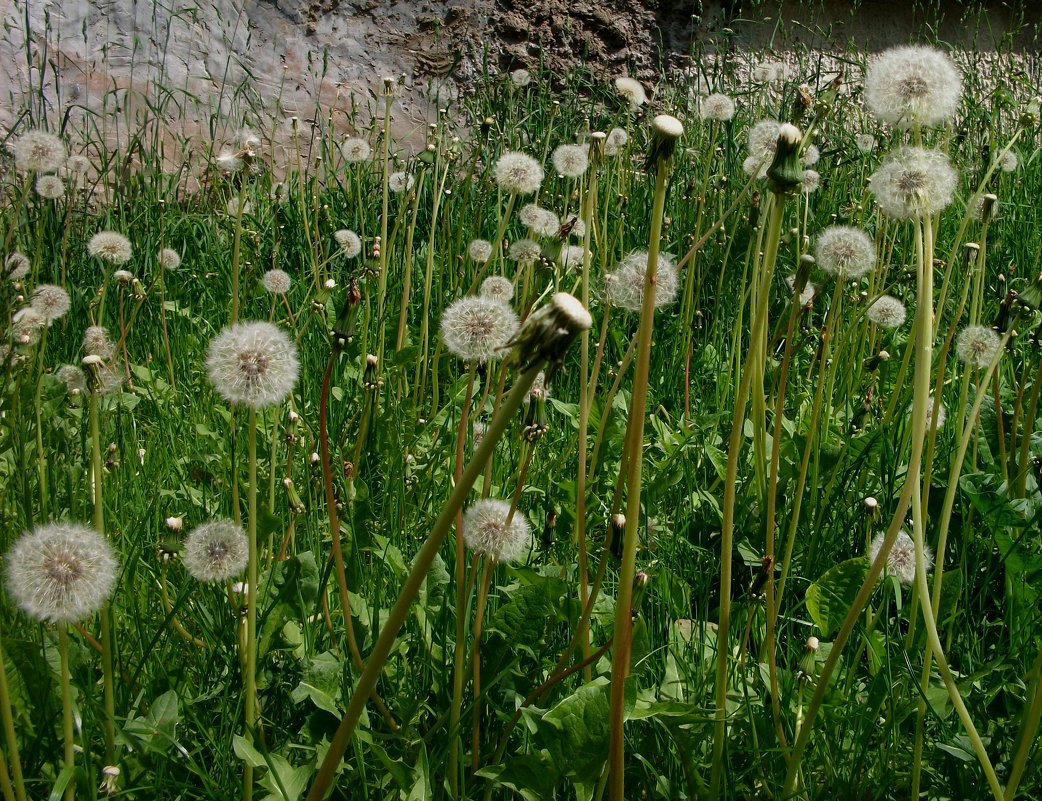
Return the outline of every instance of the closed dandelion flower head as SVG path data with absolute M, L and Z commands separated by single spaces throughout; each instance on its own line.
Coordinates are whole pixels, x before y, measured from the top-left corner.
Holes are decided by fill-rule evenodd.
M 86 375 L 80 367 L 73 365 L 64 365 L 55 372 L 55 378 L 65 386 L 67 393 L 72 394 L 86 394 L 87 388 Z
M 491 256 L 493 248 L 491 242 L 483 239 L 474 239 L 468 245 L 468 254 L 472 261 L 479 264 L 485 264 Z
M 530 84 L 531 80 L 531 73 L 526 69 L 521 68 L 512 71 L 510 74 L 510 79 L 514 86 L 519 87 L 524 87 Z
M 26 132 L 13 143 L 11 150 L 14 157 L 16 169 L 23 172 L 51 173 L 58 171 L 66 162 L 66 149 L 60 138 L 45 131 L 37 130 L 32 130 Z
M 372 158 L 372 149 L 368 142 L 364 139 L 359 137 L 351 137 L 344 141 L 341 147 L 341 151 L 345 160 L 350 163 L 356 163 L 368 161 Z
M 629 140 L 628 132 L 624 129 L 619 127 L 614 127 L 609 132 L 605 140 L 604 151 L 607 156 L 614 156 L 620 154 L 625 148 Z
M 266 272 L 261 280 L 263 287 L 268 293 L 280 295 L 286 294 L 289 290 L 292 284 L 292 280 L 288 273 L 280 269 L 271 269 Z
M 823 271 L 842 280 L 857 280 L 873 268 L 875 261 L 875 247 L 871 238 L 862 230 L 848 226 L 833 226 L 828 228 L 818 237 L 816 251 L 816 261 Z
M 514 297 L 514 286 L 511 280 L 502 276 L 489 276 L 483 280 L 480 289 L 480 295 L 487 298 L 498 301 L 505 304 L 509 303 Z
M 413 176 L 405 172 L 400 171 L 392 173 L 388 176 L 388 187 L 391 192 L 400 194 L 408 191 L 414 186 L 414 180 Z
M 499 158 L 494 168 L 494 178 L 500 189 L 510 194 L 528 195 L 538 191 L 544 177 L 544 172 L 537 160 L 526 154 L 516 151 L 508 151 Z
M 222 330 L 210 344 L 206 365 L 209 378 L 220 395 L 231 403 L 257 408 L 280 403 L 289 396 L 297 379 L 299 367 L 296 347 L 288 336 L 274 324 L 260 321 L 235 324 Z
M 53 200 L 59 199 L 65 195 L 66 188 L 64 182 L 59 178 L 53 175 L 40 175 L 35 182 L 35 190 L 38 195 L 43 198 Z
M 440 329 L 443 342 L 450 353 L 467 362 L 484 362 L 502 355 L 507 344 L 517 331 L 519 321 L 513 310 L 502 301 L 484 296 L 467 296 L 456 301 L 446 308 L 442 315 Z
M 181 256 L 177 251 L 171 248 L 162 248 L 157 255 L 157 260 L 161 269 L 172 271 L 177 270 L 181 264 Z
M 249 545 L 247 537 L 240 526 L 225 520 L 216 520 L 199 526 L 192 530 L 185 539 L 182 556 L 185 568 L 192 577 L 201 582 L 210 583 L 227 581 L 241 574 L 247 565 Z
M 802 172 L 801 185 L 802 192 L 810 194 L 815 191 L 820 187 L 821 177 L 817 171 L 811 169 L 807 169 Z
M 348 258 L 354 258 L 361 254 L 362 244 L 360 238 L 354 231 L 342 229 L 334 232 L 334 237 L 343 254 Z
M 115 355 L 115 346 L 110 338 L 106 328 L 99 326 L 90 326 L 85 331 L 82 345 L 84 356 L 96 356 L 105 361 L 111 360 Z
M 93 529 L 74 523 L 54 523 L 44 525 L 22 535 L 7 556 L 7 582 L 9 591 L 20 608 L 27 614 L 37 620 L 54 623 L 71 623 L 83 620 L 102 608 L 114 588 L 118 566 L 117 560 L 109 543 Z
M 604 292 L 607 302 L 616 307 L 636 312 L 641 311 L 647 269 L 648 253 L 644 251 L 636 251 L 625 257 L 612 272 L 605 274 Z M 670 257 L 660 253 L 657 264 L 655 282 L 655 306 L 660 308 L 675 301 L 679 286 L 678 273 Z
M 474 551 L 500 563 L 512 562 L 524 555 L 530 549 L 531 537 L 531 529 L 529 523 L 520 512 L 516 512 L 508 524 L 507 519 L 511 508 L 509 503 L 492 499 L 483 499 L 472 504 L 463 514 L 463 536 L 465 544 Z
M 626 77 L 619 77 L 615 79 L 615 87 L 618 93 L 626 100 L 630 107 L 631 111 L 636 111 L 647 102 L 647 95 L 643 86 L 640 82 L 634 79 Z
M 515 261 L 526 263 L 531 263 L 537 260 L 541 254 L 541 248 L 538 243 L 530 239 L 525 238 L 514 242 L 509 247 L 508 252 L 509 258 Z
M 869 187 L 881 209 L 888 215 L 898 219 L 909 219 L 917 214 L 931 215 L 946 207 L 951 201 L 957 182 L 957 174 L 950 164 L 948 157 L 943 152 L 912 147 L 904 147 L 894 152 L 869 179 Z
M 866 317 L 873 323 L 885 329 L 892 329 L 901 326 L 906 320 L 907 312 L 903 303 L 898 299 L 890 295 L 882 295 L 873 302 L 866 312 Z
M 1001 339 L 995 330 L 987 326 L 971 325 L 961 330 L 956 341 L 956 352 L 960 360 L 974 367 L 985 368 L 989 366 L 1001 348 Z
M 101 231 L 92 236 L 88 243 L 87 248 L 89 255 L 96 257 L 115 265 L 124 265 L 132 258 L 132 247 L 129 239 L 116 231 Z
M 14 252 L 8 256 L 4 263 L 4 277 L 12 281 L 18 281 L 25 277 L 28 273 L 31 265 L 29 258 L 20 252 Z
M 556 234 L 560 228 L 560 220 L 556 214 L 533 203 L 524 205 L 519 214 L 520 221 L 536 235 L 548 237 Z
M 902 530 L 898 535 L 886 559 L 885 571 L 886 575 L 894 577 L 902 584 L 911 585 L 915 579 L 915 550 L 914 543 L 907 533 Z M 879 534 L 873 540 L 870 547 L 869 556 L 873 562 L 878 556 L 885 538 L 885 534 Z M 932 554 L 928 546 L 924 546 L 925 550 L 924 554 L 927 570 L 932 566 L 933 559 Z
M 63 316 L 69 311 L 71 303 L 68 293 L 60 286 L 47 284 L 43 284 L 36 287 L 33 293 L 31 304 L 32 308 L 36 310 L 44 320 L 48 326 Z
M 1014 172 L 1017 168 L 1019 164 L 1019 158 L 1015 150 L 1010 149 L 1001 155 L 998 161 L 999 167 L 1002 171 L 1007 173 Z
M 951 117 L 958 108 L 962 93 L 962 81 L 959 71 L 949 56 L 941 51 L 928 46 L 902 46 L 889 49 L 869 64 L 865 81 L 865 102 L 872 114 L 882 122 L 907 129 L 915 125 L 933 127 L 941 124 Z
M 876 138 L 870 134 L 858 134 L 855 138 L 855 145 L 861 152 L 870 153 L 876 148 Z
M 731 120 L 734 116 L 736 109 L 734 100 L 725 94 L 719 93 L 713 93 L 704 98 L 699 105 L 699 113 L 703 119 L 720 122 Z
M 589 159 L 587 149 L 582 146 L 574 144 L 562 144 L 555 149 L 552 155 L 552 162 L 557 173 L 568 178 L 578 178 L 585 173 L 589 165 Z

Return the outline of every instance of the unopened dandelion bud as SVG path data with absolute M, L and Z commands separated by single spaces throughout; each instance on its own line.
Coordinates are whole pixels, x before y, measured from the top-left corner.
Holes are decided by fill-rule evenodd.
M 317 465 L 320 461 L 320 455 L 316 452 L 311 452 L 309 459 L 312 465 Z
M 287 494 L 287 501 L 290 511 L 295 514 L 301 514 L 305 511 L 305 507 L 299 495 L 291 478 L 287 477 L 283 479 L 283 485 Z
M 104 362 L 99 355 L 91 354 L 84 357 L 81 361 L 82 366 L 87 375 L 88 381 L 88 389 L 92 392 L 98 392 L 102 387 L 102 371 L 104 367 Z
M 797 680 L 801 682 L 809 682 L 813 680 L 816 674 L 816 656 L 819 646 L 819 641 L 817 637 L 811 635 L 806 642 L 804 654 L 799 663 L 796 673 Z
M 974 242 L 967 242 L 964 246 L 964 255 L 967 268 L 971 267 L 975 264 L 980 251 L 980 245 Z
M 880 517 L 880 512 L 878 500 L 872 496 L 868 496 L 863 501 L 863 510 L 866 516 L 871 520 L 876 520 Z
M 331 332 L 332 344 L 335 349 L 342 350 L 353 340 L 355 333 L 355 328 L 361 295 L 360 291 L 355 280 L 352 279 Z
M 645 597 L 647 588 L 650 582 L 650 578 L 649 574 L 643 571 L 639 571 L 634 576 L 632 588 L 631 616 L 635 618 L 639 614 L 642 603 Z
M 535 442 L 542 438 L 549 429 L 546 411 L 546 396 L 544 391 L 537 394 L 533 393 L 530 397 L 525 420 L 522 427 L 522 438 L 529 442 Z
M 1020 115 L 1020 123 L 1022 127 L 1031 128 L 1038 126 L 1040 121 L 1040 105 L 1038 99 L 1031 100 Z
M 544 360 L 551 365 L 547 375 L 547 381 L 552 375 L 553 369 L 558 365 L 567 349 L 575 338 L 592 326 L 592 317 L 579 300 L 567 293 L 559 292 L 551 297 L 550 301 L 532 313 L 509 344 L 514 344 L 523 371 Z
M 670 115 L 662 114 L 655 117 L 652 123 L 652 139 L 646 163 L 647 171 L 654 171 L 658 169 L 660 164 L 665 164 L 671 160 L 676 148 L 677 140 L 684 134 L 683 125 L 677 118 Z
M 886 362 L 889 358 L 889 355 L 887 351 L 880 351 L 879 353 L 865 360 L 864 367 L 867 371 L 872 372 L 876 371 L 882 363 Z
M 996 215 L 998 207 L 998 199 L 996 195 L 992 193 L 987 193 L 980 196 L 979 215 L 980 221 L 985 224 L 989 223 Z
M 375 391 L 381 386 L 382 382 L 379 378 L 377 370 L 378 364 L 378 359 L 375 354 L 368 354 L 366 357 L 366 364 L 364 369 L 362 381 L 363 388 L 368 391 Z
M 778 128 L 777 143 L 773 161 L 767 171 L 768 188 L 776 195 L 784 195 L 796 193 L 803 185 L 803 168 L 799 156 L 799 147 L 802 136 L 799 129 L 786 122 Z

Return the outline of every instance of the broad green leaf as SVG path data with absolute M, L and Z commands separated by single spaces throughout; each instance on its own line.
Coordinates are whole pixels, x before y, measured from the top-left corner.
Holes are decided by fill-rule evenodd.
M 868 573 L 869 563 L 867 557 L 856 557 L 837 564 L 831 568 L 807 589 L 806 602 L 809 614 L 824 637 L 829 637 L 839 627 L 849 610 Z

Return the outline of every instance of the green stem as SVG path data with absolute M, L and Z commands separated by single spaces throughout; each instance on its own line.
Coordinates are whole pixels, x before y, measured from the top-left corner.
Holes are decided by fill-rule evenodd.
M 43 441 L 42 418 L 42 379 L 44 371 L 44 361 L 48 330 L 44 328 L 41 335 L 38 353 L 38 365 L 37 380 L 34 395 L 35 430 L 37 451 L 37 460 L 39 476 L 40 508 L 41 519 L 47 520 L 49 516 L 49 504 L 47 474 L 47 465 Z
M 247 531 L 249 547 L 247 574 L 247 604 L 245 690 L 245 739 L 252 744 L 257 723 L 258 711 L 256 681 L 257 643 L 256 623 L 257 615 L 258 550 L 257 537 L 257 429 L 256 408 L 250 407 L 248 415 L 248 514 Z M 244 765 L 243 801 L 251 801 L 253 794 L 253 766 L 247 761 Z
M 8 686 L 6 676 L 6 668 L 2 646 L 0 641 L 0 718 L 2 722 L 14 786 L 17 801 L 23 801 L 27 799 L 15 730 Z
M 1033 675 L 1028 693 L 1029 702 L 1024 711 L 1017 742 L 1017 747 L 1005 792 L 1005 801 L 1013 801 L 1028 763 L 1028 759 L 1035 741 L 1042 713 L 1042 648 L 1040 650 L 1031 669 Z
M 74 769 L 75 759 L 74 736 L 74 716 L 73 711 L 67 628 L 63 622 L 57 626 L 59 642 L 60 666 L 62 694 L 63 723 L 64 767 L 69 774 L 68 781 L 64 793 L 64 801 L 73 801 L 75 793 L 75 776 Z

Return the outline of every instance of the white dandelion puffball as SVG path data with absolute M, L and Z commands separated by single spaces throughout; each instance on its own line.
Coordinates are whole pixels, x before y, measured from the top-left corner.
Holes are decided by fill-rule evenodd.
M 525 263 L 531 263 L 536 261 L 540 257 L 542 250 L 538 243 L 528 238 L 526 238 L 513 242 L 508 249 L 508 255 L 510 259 Z
M 581 245 L 567 245 L 562 247 L 558 259 L 562 267 L 569 269 L 577 269 L 581 268 L 586 254 L 586 249 Z
M 875 247 L 871 238 L 862 230 L 848 226 L 831 226 L 819 235 L 816 248 L 816 261 L 823 271 L 842 280 L 857 280 L 870 271 L 875 265 Z
M 65 173 L 75 179 L 87 174 L 91 167 L 91 162 L 87 157 L 79 154 L 73 154 L 68 157 L 64 165 Z
M 494 178 L 500 189 L 510 194 L 528 195 L 537 191 L 541 185 L 544 177 L 544 172 L 537 160 L 526 154 L 515 151 L 507 151 L 499 158 L 494 168 Z
M 25 277 L 28 273 L 31 265 L 29 258 L 20 252 L 17 251 L 10 254 L 4 262 L 4 276 L 9 280 L 14 281 L 18 281 Z
M 861 152 L 870 153 L 876 148 L 876 139 L 872 134 L 856 134 L 855 141 L 855 145 Z
M 51 173 L 56 172 L 65 165 L 66 157 L 66 149 L 60 138 L 45 131 L 31 129 L 16 139 L 11 147 L 16 169 L 22 172 Z
M 519 216 L 520 221 L 534 233 L 539 236 L 548 237 L 555 235 L 560 229 L 560 220 L 556 214 L 535 204 L 531 203 L 522 207 Z
M 512 562 L 524 555 L 530 547 L 531 539 L 531 529 L 529 523 L 521 513 L 516 511 L 509 523 L 507 521 L 511 506 L 507 502 L 491 499 L 483 499 L 472 504 L 463 515 L 463 540 L 470 549 L 500 563 Z
M 993 329 L 987 326 L 972 325 L 964 328 L 960 331 L 956 341 L 956 352 L 960 360 L 974 367 L 985 368 L 989 366 L 1001 348 L 1001 340 L 999 334 Z
M 261 280 L 263 288 L 270 294 L 285 295 L 289 290 L 292 284 L 292 280 L 288 273 L 280 269 L 272 269 L 265 272 Z
M 239 154 L 225 149 L 214 158 L 218 168 L 225 173 L 235 173 L 241 170 L 245 163 Z
M 84 620 L 102 608 L 114 589 L 118 565 L 113 549 L 105 539 L 92 529 L 79 524 L 63 522 L 44 525 L 22 535 L 7 556 L 7 587 L 17 604 L 26 614 L 40 621 L 56 623 L 71 623 Z
M 86 394 L 87 390 L 86 376 L 83 370 L 78 366 L 66 364 L 60 367 L 55 373 L 55 378 L 65 386 L 67 393 L 71 395 L 80 394 Z
M 520 68 L 510 72 L 510 79 L 514 86 L 521 88 L 529 85 L 531 81 L 531 73 L 526 69 Z
M 873 323 L 885 329 L 891 329 L 899 327 L 905 322 L 907 315 L 906 306 L 898 299 L 890 295 L 880 295 L 866 311 L 866 317 Z
M 504 350 L 518 329 L 519 321 L 514 311 L 502 301 L 484 296 L 469 296 L 457 300 L 447 307 L 442 314 L 440 328 L 442 339 L 448 351 L 466 362 L 484 362 L 503 355 Z
M 480 289 L 480 296 L 492 299 L 505 304 L 509 303 L 514 297 L 514 286 L 511 280 L 502 276 L 489 276 L 483 280 Z
M 960 104 L 962 93 L 962 81 L 959 71 L 949 56 L 940 50 L 926 46 L 901 46 L 887 50 L 869 64 L 865 81 L 865 102 L 871 113 L 882 122 L 906 129 L 916 125 L 932 127 L 942 124 L 954 114 Z
M 946 154 L 938 151 L 912 147 L 904 147 L 895 151 L 869 179 L 869 188 L 883 212 L 896 219 L 909 219 L 918 214 L 931 215 L 942 210 L 950 203 L 957 184 L 957 174 L 952 167 Z
M 129 239 L 116 231 L 103 231 L 94 234 L 88 242 L 87 248 L 89 255 L 94 256 L 115 265 L 124 265 L 132 258 L 132 247 Z
M 577 239 L 582 239 L 585 237 L 586 229 L 586 223 L 580 218 L 572 216 L 568 221 L 571 226 L 569 230 L 569 235 Z
M 176 271 L 181 265 L 181 255 L 175 250 L 171 248 L 162 248 L 157 255 L 157 261 L 162 269 L 170 271 Z
M 885 573 L 897 579 L 901 584 L 910 585 L 915 581 L 915 552 L 914 543 L 907 533 L 902 530 L 898 535 L 886 559 Z M 879 534 L 872 541 L 869 553 L 870 560 L 874 562 L 880 551 L 885 538 L 885 534 Z M 930 548 L 924 545 L 924 554 L 927 570 L 931 569 L 933 558 Z
M 820 159 L 820 151 L 818 147 L 810 143 L 805 149 L 801 157 L 802 163 L 806 166 L 814 166 Z
M 609 132 L 605 140 L 604 151 L 606 156 L 616 156 L 623 152 L 629 140 L 628 132 L 624 129 L 619 127 L 614 127 Z
M 750 177 L 754 177 L 760 179 L 765 178 L 769 162 L 763 158 L 755 156 L 748 156 L 743 160 L 742 167 L 743 172 Z
M 233 196 L 227 201 L 226 209 L 229 216 L 234 217 L 249 215 L 252 211 L 252 205 L 249 200 L 243 199 L 238 196 Z
M 408 173 L 399 171 L 392 173 L 388 177 L 388 187 L 391 192 L 398 194 L 406 192 L 412 189 L 415 181 L 414 177 Z
M 82 345 L 84 356 L 96 356 L 105 362 L 115 357 L 115 347 L 105 327 L 99 326 L 89 326 L 85 331 Z
M 781 83 L 789 80 L 792 74 L 790 67 L 783 62 L 771 61 L 761 63 L 754 68 L 751 75 L 753 81 L 759 83 Z
M 604 291 L 606 300 L 614 306 L 631 311 L 640 312 L 642 306 L 648 258 L 647 251 L 635 251 L 624 258 L 612 272 L 606 274 L 604 278 Z M 661 307 L 672 303 L 676 298 L 679 287 L 679 276 L 671 258 L 665 254 L 659 254 L 655 278 L 655 307 Z
M 619 77 L 615 79 L 615 87 L 617 91 L 628 103 L 631 111 L 636 111 L 647 102 L 648 98 L 643 85 L 638 81 L 634 79 L 626 77 Z
M 299 366 L 296 346 L 282 330 L 268 322 L 256 321 L 235 324 L 224 329 L 211 342 L 206 361 L 207 373 L 217 392 L 230 403 L 258 408 L 282 402 L 290 395 L 298 376 Z
M 368 161 L 372 158 L 372 149 L 368 142 L 364 139 L 359 137 L 351 137 L 344 141 L 341 147 L 341 152 L 346 162 L 353 163 L 358 163 Z
M 189 533 L 184 542 L 183 559 L 184 565 L 190 576 L 203 583 L 211 583 L 227 581 L 241 574 L 248 562 L 249 542 L 241 527 L 228 520 L 216 520 L 198 526 Z
M 16 342 L 25 345 L 32 345 L 39 341 L 41 330 L 46 326 L 46 322 L 40 313 L 30 306 L 18 310 L 11 319 L 10 333 Z
M 802 192 L 810 194 L 815 191 L 820 187 L 821 177 L 817 171 L 811 169 L 807 169 L 802 172 L 801 183 Z
M 334 233 L 334 237 L 342 253 L 348 258 L 354 258 L 361 254 L 362 244 L 358 235 L 353 231 L 345 229 L 341 229 Z
M 768 119 L 759 121 L 748 132 L 748 149 L 750 157 L 754 157 L 759 161 L 770 162 L 776 152 L 778 139 L 782 124 L 775 120 Z
M 585 173 L 589 165 L 588 150 L 582 146 L 574 144 L 562 144 L 555 149 L 552 155 L 552 162 L 556 171 L 561 175 L 570 178 L 578 178 Z
M 1015 171 L 1019 164 L 1019 157 L 1015 150 L 1010 149 L 1001 155 L 998 161 L 999 167 L 1003 172 L 1011 173 Z
M 946 421 L 947 412 L 943 404 L 935 402 L 934 396 L 930 396 L 927 403 L 927 416 L 926 420 L 928 430 L 934 428 L 939 429 L 943 427 Z M 936 413 L 936 424 L 933 420 Z
M 734 100 L 725 94 L 713 93 L 704 98 L 699 105 L 699 113 L 703 119 L 720 122 L 729 121 L 735 116 L 736 108 Z
M 65 315 L 69 311 L 71 304 L 69 294 L 60 286 L 48 284 L 43 284 L 36 287 L 33 293 L 31 304 L 32 308 L 40 315 L 48 326 Z
M 45 199 L 55 200 L 59 199 L 65 195 L 66 188 L 64 182 L 58 177 L 51 175 L 40 175 L 35 182 L 35 190 L 38 195 Z
M 468 254 L 472 261 L 479 264 L 485 264 L 491 256 L 493 248 L 491 242 L 483 239 L 474 239 L 468 245 Z

